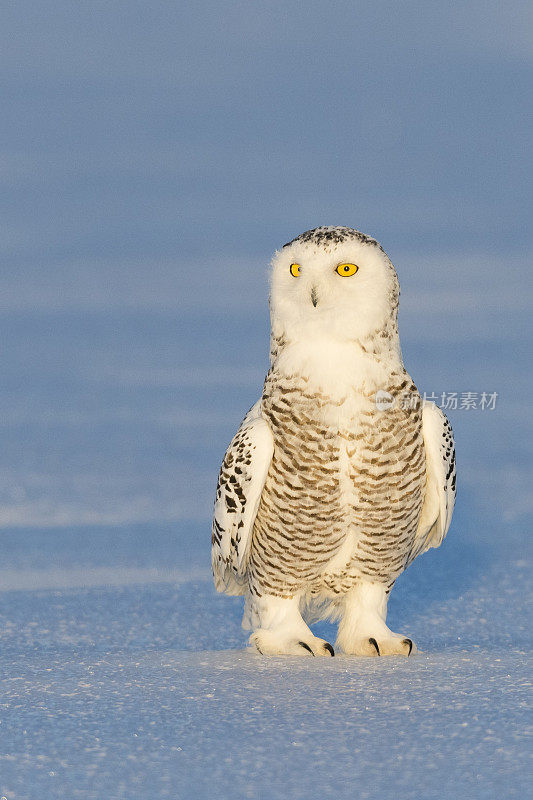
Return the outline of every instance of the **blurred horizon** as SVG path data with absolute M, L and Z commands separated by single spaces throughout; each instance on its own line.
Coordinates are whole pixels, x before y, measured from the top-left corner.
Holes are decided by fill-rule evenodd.
M 374 234 L 388 250 L 516 253 L 530 247 L 527 100 L 533 56 L 533 11 L 529 3 L 472 2 L 462 6 L 412 1 L 396 6 L 378 1 L 292 4 L 200 1 L 189 7 L 169 2 L 122 2 L 81 4 L 32 2 L 3 3 L 1 63 L 4 89 L 4 133 L 1 160 L 4 189 L 4 233 L 1 247 L 12 265 L 36 258 L 43 260 L 203 257 L 221 253 L 262 259 L 297 233 L 320 224 L 346 224 Z
M 462 6 L 432 2 L 287 3 L 199 2 L 190 7 L 168 2 L 48 3 L 5 2 L 0 11 L 0 55 L 4 100 L 0 170 L 2 189 L 0 313 L 4 335 L 0 413 L 3 440 L 0 527 L 106 525 L 209 519 L 218 465 L 242 415 L 260 393 L 268 355 L 267 267 L 274 250 L 303 230 L 322 224 L 345 224 L 375 235 L 398 268 L 402 288 L 400 323 L 405 364 L 422 391 L 499 392 L 494 412 L 450 412 L 458 443 L 459 479 L 471 501 L 508 521 L 530 515 L 531 435 L 524 427 L 532 385 L 526 368 L 533 302 L 530 225 L 531 135 L 526 115 L 533 60 L 533 7 L 526 3 L 472 2 Z

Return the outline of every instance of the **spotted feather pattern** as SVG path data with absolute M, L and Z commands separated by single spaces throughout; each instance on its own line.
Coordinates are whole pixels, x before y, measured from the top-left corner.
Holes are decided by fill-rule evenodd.
M 354 229 L 342 226 L 335 227 L 327 226 L 320 226 L 320 227 L 308 230 L 282 246 L 287 247 L 296 242 L 309 244 L 310 242 L 326 251 L 328 247 L 334 246 L 347 241 L 355 239 L 363 243 L 379 247 L 382 251 L 381 245 L 374 238 Z
M 272 457 L 273 441 L 269 427 L 261 415 L 261 401 L 257 402 L 247 414 L 226 452 L 218 477 L 212 528 L 212 567 L 217 590 L 235 594 L 244 593 L 246 582 L 246 567 L 251 541 L 251 533 L 266 475 Z

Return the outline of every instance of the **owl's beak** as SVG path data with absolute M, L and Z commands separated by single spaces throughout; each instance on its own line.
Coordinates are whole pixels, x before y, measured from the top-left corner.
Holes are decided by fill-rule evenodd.
M 314 307 L 316 307 L 318 303 L 318 297 L 317 292 L 315 287 L 313 287 L 311 291 L 311 300 Z

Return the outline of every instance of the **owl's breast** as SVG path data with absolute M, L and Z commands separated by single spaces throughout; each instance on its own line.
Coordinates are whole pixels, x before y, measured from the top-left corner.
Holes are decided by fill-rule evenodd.
M 376 407 L 375 392 L 356 391 L 335 401 L 323 393 L 297 381 L 279 382 L 263 395 L 263 413 L 271 428 L 274 439 L 274 453 L 255 522 L 252 561 L 261 574 L 261 583 L 289 586 L 310 585 L 318 591 L 323 582 L 331 589 L 354 580 L 356 575 L 369 574 L 388 580 L 390 572 L 397 573 L 397 563 L 404 563 L 412 531 L 416 529 L 423 491 L 424 465 L 420 412 L 395 407 L 382 412 Z

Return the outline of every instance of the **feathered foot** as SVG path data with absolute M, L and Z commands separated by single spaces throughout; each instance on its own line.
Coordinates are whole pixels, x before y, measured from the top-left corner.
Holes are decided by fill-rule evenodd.
M 387 628 L 385 634 L 380 627 L 380 632 L 372 636 L 363 635 L 343 643 L 337 640 L 337 644 L 341 647 L 344 653 L 349 654 L 372 657 L 392 655 L 398 655 L 409 656 L 414 654 L 418 651 L 415 644 L 411 639 L 400 634 L 394 633 Z
M 339 627 L 338 636 L 336 645 L 345 653 L 349 654 L 374 657 L 389 655 L 397 655 L 410 656 L 417 652 L 417 648 L 411 638 L 392 632 L 385 623 L 387 606 L 387 599 L 385 588 L 379 584 L 368 582 L 361 582 L 344 597 L 344 611 Z
M 248 642 L 262 655 L 288 655 L 313 656 L 334 656 L 333 647 L 327 642 L 314 636 L 302 618 L 299 607 L 299 600 L 297 596 L 286 598 L 269 595 L 263 595 L 259 597 L 249 597 L 245 617 L 246 624 L 255 629 Z
M 301 634 L 295 636 L 291 631 L 259 629 L 250 636 L 249 642 L 261 655 L 288 655 L 311 656 L 325 656 L 330 657 L 334 656 L 334 649 L 328 642 L 312 635 L 311 632 L 303 638 Z

